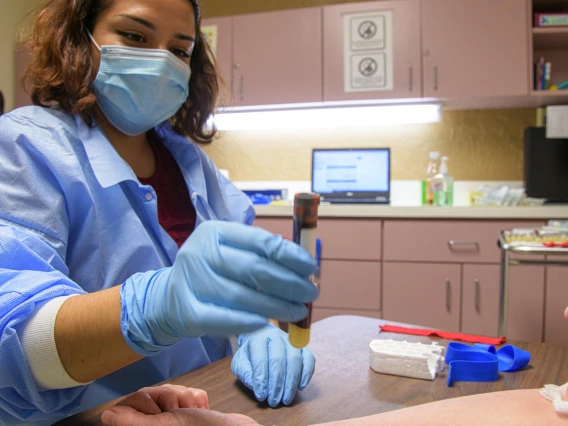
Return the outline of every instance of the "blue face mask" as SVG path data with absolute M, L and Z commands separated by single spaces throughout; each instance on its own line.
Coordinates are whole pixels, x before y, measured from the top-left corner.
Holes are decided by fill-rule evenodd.
M 99 71 L 92 85 L 99 107 L 112 125 L 126 135 L 136 135 L 144 133 L 172 117 L 187 100 L 189 92 L 190 67 L 167 50 L 137 48 L 118 46 L 99 46 L 89 32 L 91 39 L 101 53 Z

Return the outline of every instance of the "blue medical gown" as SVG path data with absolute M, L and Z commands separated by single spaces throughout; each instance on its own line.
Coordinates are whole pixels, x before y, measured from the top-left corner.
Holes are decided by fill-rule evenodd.
M 53 109 L 27 106 L 0 117 L 0 425 L 23 424 L 46 425 L 109 400 L 206 365 L 231 354 L 228 339 L 209 337 L 185 339 L 155 356 L 144 359 L 84 387 L 39 392 L 29 370 L 19 337 L 20 325 L 43 303 L 55 297 L 96 291 L 118 285 L 135 273 L 171 266 L 178 250 L 176 243 L 159 224 L 156 195 L 151 186 L 142 185 L 126 162 L 119 156 L 99 128 L 87 126 L 81 118 Z M 200 148 L 177 134 L 165 123 L 155 129 L 179 164 L 197 213 L 197 225 L 206 220 L 225 220 L 250 224 L 254 218 L 254 211 L 248 198 L 223 176 Z

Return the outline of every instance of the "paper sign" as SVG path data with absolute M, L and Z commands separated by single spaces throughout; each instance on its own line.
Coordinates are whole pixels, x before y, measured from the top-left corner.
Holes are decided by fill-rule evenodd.
M 202 25 L 201 30 L 210 47 L 213 53 L 215 57 L 217 53 L 217 39 L 218 29 L 216 25 L 210 25 L 208 26 L 203 26 Z
M 548 106 L 546 116 L 547 124 L 546 133 L 546 137 L 552 139 L 563 139 L 568 138 L 568 106 Z
M 392 27 L 392 11 L 387 11 L 362 14 L 351 14 L 343 16 L 344 40 L 344 92 L 361 92 L 393 90 L 393 50 Z

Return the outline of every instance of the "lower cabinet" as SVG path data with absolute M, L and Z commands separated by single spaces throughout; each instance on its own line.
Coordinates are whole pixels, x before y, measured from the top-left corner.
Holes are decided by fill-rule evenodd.
M 348 261 L 322 260 L 318 280 L 320 284 L 320 296 L 313 306 L 318 307 L 346 309 L 380 310 L 381 302 L 381 263 L 370 261 Z
M 564 312 L 568 306 L 568 277 L 567 279 L 568 268 L 564 267 L 547 267 L 546 294 L 546 304 L 545 327 L 544 342 L 566 347 L 568 347 L 568 322 L 564 316 Z
M 385 262 L 383 277 L 383 319 L 413 324 L 451 331 L 458 331 L 460 320 L 461 281 L 461 266 L 457 264 L 398 263 L 394 262 Z
M 500 296 L 500 275 L 501 269 L 499 265 L 463 265 L 463 276 L 462 321 L 461 331 L 465 333 L 489 336 L 497 336 L 498 332 Z

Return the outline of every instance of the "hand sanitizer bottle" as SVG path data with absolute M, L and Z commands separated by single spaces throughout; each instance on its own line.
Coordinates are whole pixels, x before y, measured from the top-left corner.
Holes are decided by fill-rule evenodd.
M 433 179 L 437 174 L 437 162 L 440 154 L 436 151 L 429 152 L 429 159 L 430 159 L 427 170 L 426 179 L 422 181 L 422 205 L 429 206 L 434 206 Z
M 453 195 L 454 179 L 449 175 L 447 162 L 449 158 L 445 156 L 441 158 L 440 173 L 433 177 L 433 183 L 434 205 L 437 206 L 453 206 Z

